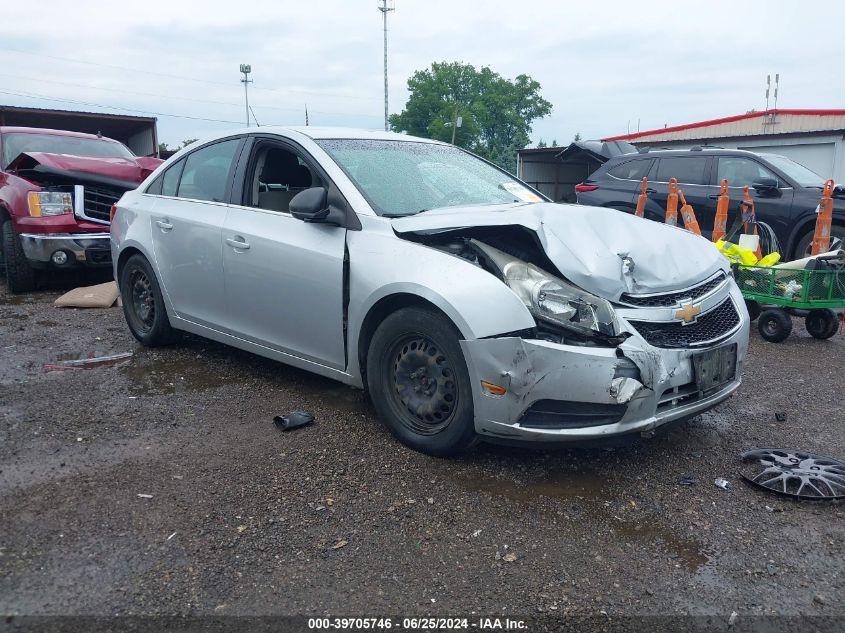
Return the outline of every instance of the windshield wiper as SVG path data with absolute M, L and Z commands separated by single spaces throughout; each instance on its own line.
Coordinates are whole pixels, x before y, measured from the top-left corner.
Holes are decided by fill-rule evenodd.
M 415 215 L 428 211 L 430 209 L 422 209 L 409 213 L 397 213 L 393 214 L 389 213 L 384 213 L 380 215 L 383 217 L 392 218 L 396 218 L 407 217 Z

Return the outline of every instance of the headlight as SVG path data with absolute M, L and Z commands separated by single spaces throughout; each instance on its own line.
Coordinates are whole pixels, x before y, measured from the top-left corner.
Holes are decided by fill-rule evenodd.
M 523 302 L 535 318 L 569 329 L 585 331 L 589 330 L 609 336 L 616 336 L 615 317 L 611 304 L 606 300 L 588 293 L 581 289 L 551 275 L 534 265 L 516 258 L 483 243 L 474 241 L 475 245 L 486 253 L 501 272 L 505 282 Z
M 73 202 L 71 193 L 67 192 L 35 191 L 30 191 L 27 198 L 29 214 L 33 217 L 54 216 L 73 213 Z

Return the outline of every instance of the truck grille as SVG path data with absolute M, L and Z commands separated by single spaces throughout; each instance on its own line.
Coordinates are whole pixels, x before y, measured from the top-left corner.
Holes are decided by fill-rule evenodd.
M 718 275 L 692 288 L 686 290 L 664 294 L 652 295 L 639 295 L 623 294 L 620 298 L 620 302 L 631 306 L 640 307 L 669 307 L 680 304 L 685 301 L 694 301 L 712 291 L 724 282 L 725 278 L 725 273 L 719 273 Z
M 728 297 L 719 305 L 705 314 L 701 315 L 695 323 L 686 326 L 677 321 L 667 322 L 631 321 L 630 323 L 648 343 L 656 347 L 667 348 L 680 348 L 710 343 L 725 337 L 734 331 L 740 325 L 740 317 L 731 299 Z
M 93 187 L 86 185 L 84 188 L 84 212 L 87 217 L 94 220 L 107 223 L 110 223 L 110 212 L 111 206 L 117 202 L 123 194 L 124 190 L 98 187 Z

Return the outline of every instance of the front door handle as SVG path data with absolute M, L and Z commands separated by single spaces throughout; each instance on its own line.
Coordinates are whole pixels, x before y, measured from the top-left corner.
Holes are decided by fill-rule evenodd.
M 250 244 L 241 237 L 237 236 L 233 238 L 227 238 L 226 243 L 230 246 L 238 250 L 246 250 L 250 248 Z
M 657 193 L 656 189 L 648 188 L 644 192 L 648 195 Z
M 714 200 L 718 200 L 721 194 L 711 194 L 707 196 L 708 198 L 709 199 Z
M 156 221 L 156 225 L 164 232 L 168 232 L 173 229 L 173 225 L 168 218 L 163 218 Z

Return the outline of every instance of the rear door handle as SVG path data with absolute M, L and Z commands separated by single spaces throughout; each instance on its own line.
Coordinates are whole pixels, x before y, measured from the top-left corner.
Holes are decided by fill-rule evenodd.
M 657 193 L 655 189 L 649 188 L 648 187 L 645 191 L 646 194 L 648 195 Z
M 239 250 L 247 250 L 250 248 L 250 244 L 241 237 L 237 236 L 233 238 L 227 238 L 226 243 L 232 247 Z
M 163 218 L 156 221 L 156 225 L 164 232 L 168 232 L 173 229 L 173 225 L 168 218 Z
M 707 199 L 717 200 L 719 199 L 720 195 L 721 194 L 711 194 L 707 196 L 709 198 Z

